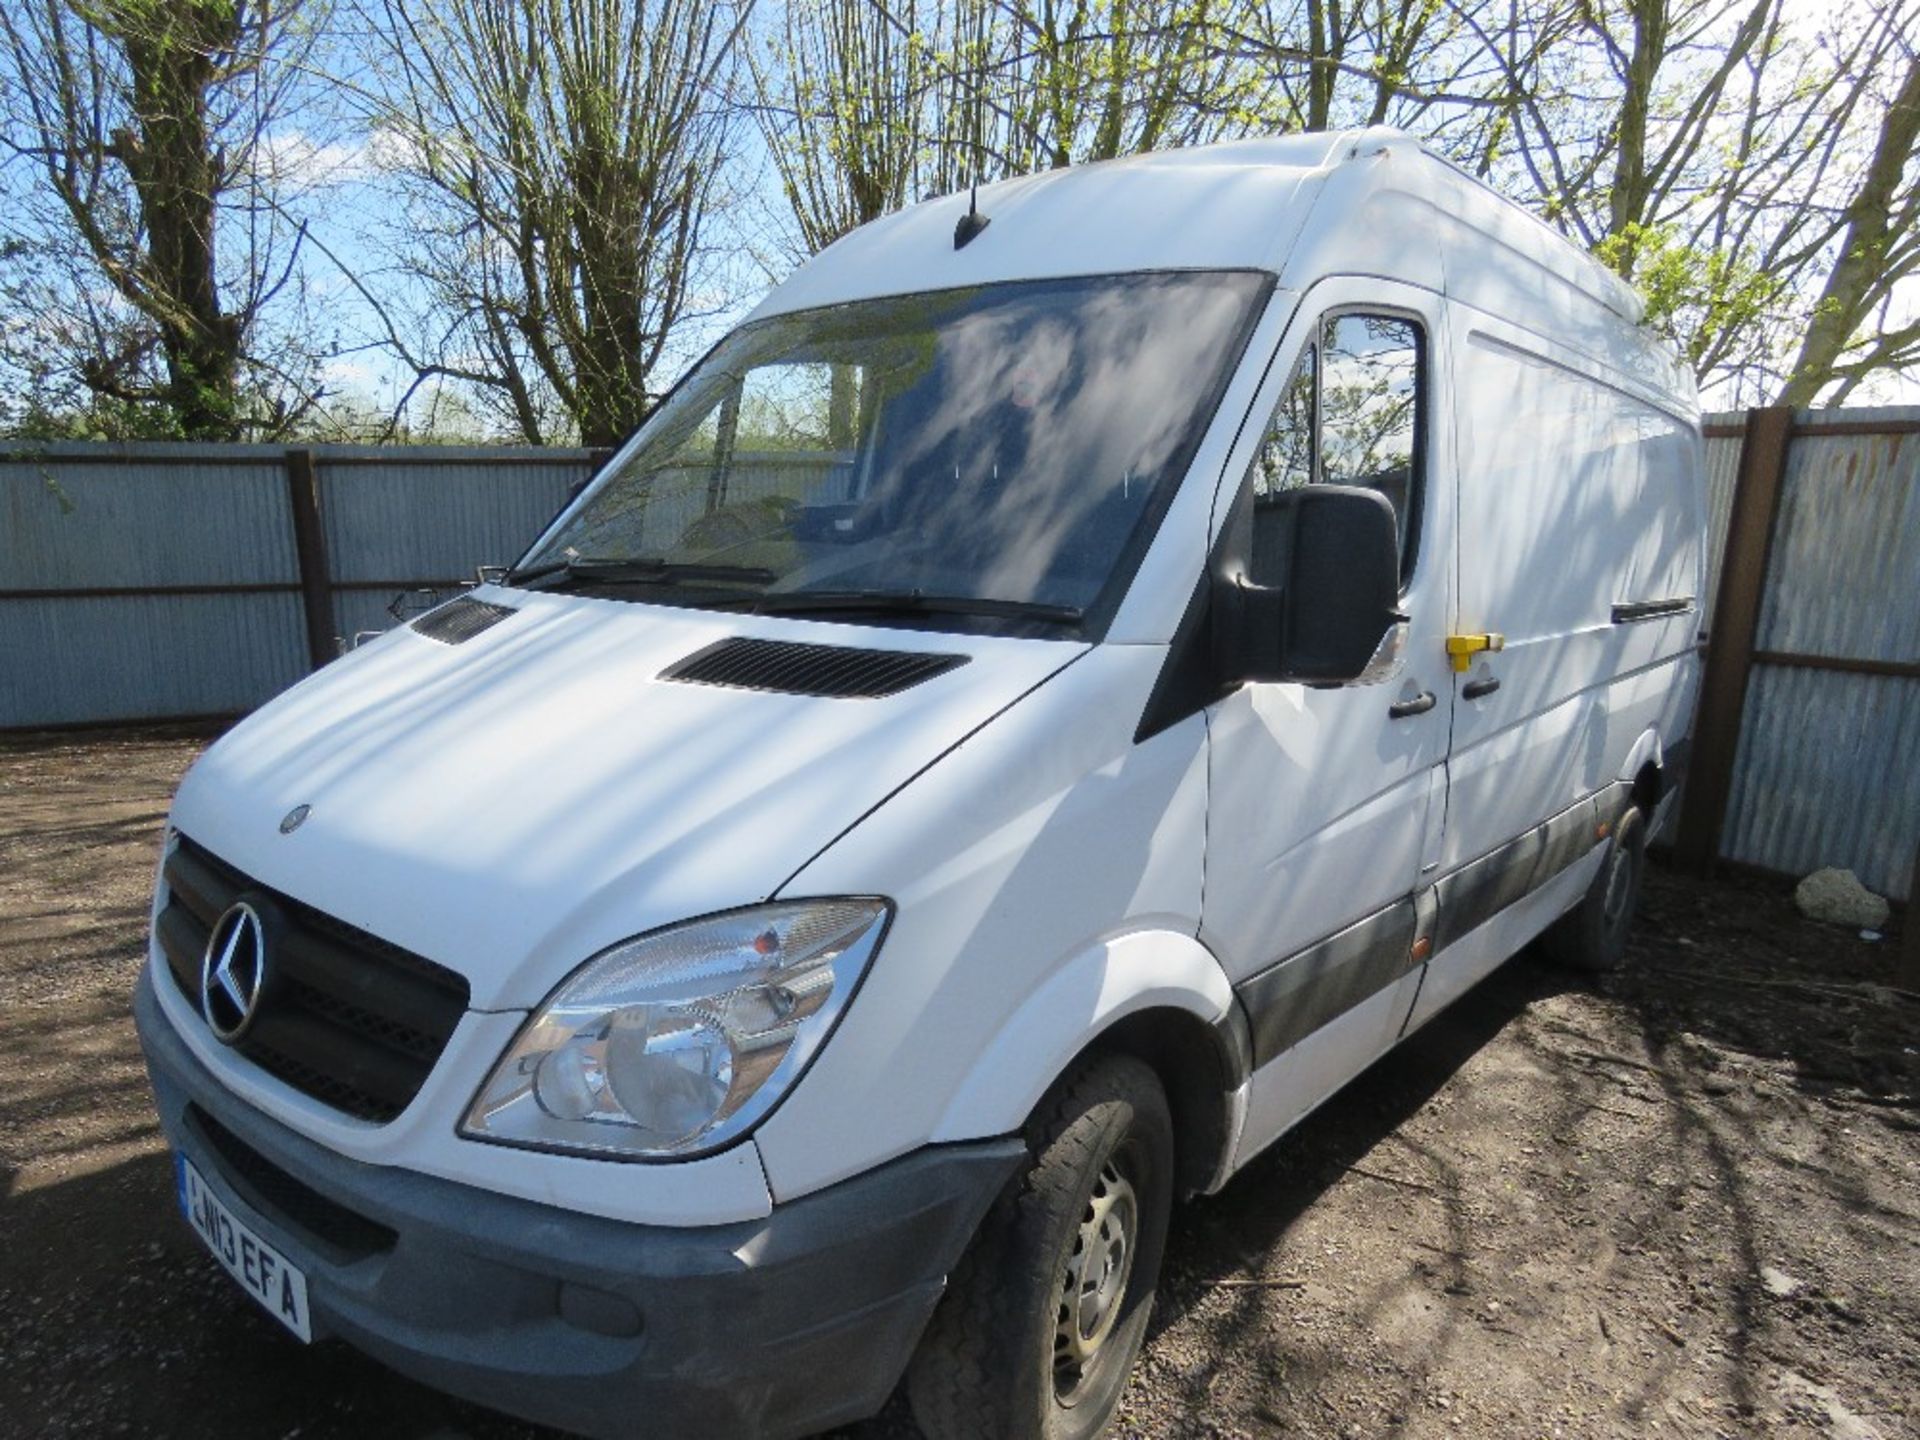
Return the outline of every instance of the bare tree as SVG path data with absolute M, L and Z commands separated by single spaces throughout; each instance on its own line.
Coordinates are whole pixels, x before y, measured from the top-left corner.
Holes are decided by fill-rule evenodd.
M 762 124 L 807 249 L 909 199 L 987 178 L 1244 133 L 1386 123 L 1409 129 L 1535 210 L 1632 281 L 1649 297 L 1649 322 L 1666 329 L 1718 400 L 1845 398 L 1869 375 L 1920 363 L 1920 333 L 1901 286 L 1920 266 L 1913 33 L 1917 0 L 1840 0 L 1814 9 L 1790 0 L 796 0 L 768 63 L 758 69 Z
M 543 442 L 570 431 L 591 446 L 613 444 L 637 427 L 658 399 L 661 360 L 688 320 L 701 312 L 715 254 L 706 232 L 733 137 L 738 40 L 753 0 L 380 0 L 369 15 L 387 87 L 377 98 L 376 117 L 405 200 L 407 227 L 417 238 L 403 258 L 432 300 L 431 330 L 402 349 L 421 377 L 459 378 L 499 397 L 526 438 Z
M 1806 407 L 1832 385 L 1831 404 L 1842 404 L 1871 374 L 1920 366 L 1920 314 L 1894 312 L 1897 289 L 1920 272 L 1920 57 L 1910 43 L 1905 45 L 1905 64 L 1898 88 L 1883 112 L 1866 165 L 1842 213 L 1845 230 L 1778 402 Z
M 928 100 L 941 71 L 937 7 L 904 0 L 888 11 L 867 0 L 788 0 L 780 29 L 753 63 L 759 123 L 804 254 L 817 252 L 847 231 L 906 204 L 915 194 L 935 118 Z
M 1231 0 L 1085 0 L 1074 5 L 1045 0 L 1002 0 L 984 11 L 992 23 L 982 34 L 988 93 L 998 99 L 997 123 L 986 132 L 998 161 L 1016 173 L 1212 141 L 1245 129 L 1236 101 L 1240 85 L 1235 61 L 1218 43 L 1219 24 Z
M 1527 68 L 1551 25 L 1529 25 L 1530 11 L 1518 0 L 1499 6 L 1480 0 L 1248 0 L 1233 11 L 1228 33 L 1234 52 L 1272 78 L 1252 109 L 1270 128 L 1316 132 L 1345 127 L 1390 124 L 1419 133 L 1428 143 L 1469 165 L 1484 159 L 1504 109 L 1513 103 L 1512 79 Z M 1504 58 L 1493 51 L 1506 46 Z
M 263 315 L 297 276 L 302 228 L 287 212 L 288 183 L 272 150 L 274 127 L 289 111 L 320 9 L 294 0 L 20 0 L 0 8 L 0 152 L 15 171 L 13 201 L 0 221 L 0 261 L 9 298 L 30 318 L 0 337 L 5 359 L 27 386 L 73 389 L 120 408 L 128 425 L 152 433 L 222 440 L 253 432 L 275 433 L 298 421 L 321 391 L 312 353 L 262 331 Z
M 953 191 L 972 182 L 1237 135 L 1258 124 L 1255 98 L 1269 83 L 1257 66 L 1234 52 L 1224 18 L 1237 0 L 791 0 L 784 28 L 756 68 L 759 115 L 797 226 L 808 248 L 816 249 L 844 231 L 910 199 Z

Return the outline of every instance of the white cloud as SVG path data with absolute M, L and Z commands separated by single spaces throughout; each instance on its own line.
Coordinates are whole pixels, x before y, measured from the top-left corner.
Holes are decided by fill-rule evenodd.
M 298 130 L 275 132 L 263 137 L 257 153 L 262 176 L 305 187 L 352 184 L 371 181 L 402 167 L 413 147 L 405 138 L 380 129 L 344 139 L 323 140 Z

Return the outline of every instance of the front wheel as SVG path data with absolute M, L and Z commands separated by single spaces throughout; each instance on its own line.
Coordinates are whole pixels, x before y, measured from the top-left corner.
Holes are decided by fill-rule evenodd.
M 1028 1126 L 1030 1160 L 1024 1173 L 996 1203 L 955 1272 L 908 1372 L 908 1393 L 916 1419 L 931 1440 L 1090 1440 L 1104 1430 L 1116 1411 L 1147 1327 L 1172 1205 L 1173 1129 L 1164 1092 L 1151 1067 L 1130 1056 L 1108 1055 L 1085 1061 L 1054 1087 Z

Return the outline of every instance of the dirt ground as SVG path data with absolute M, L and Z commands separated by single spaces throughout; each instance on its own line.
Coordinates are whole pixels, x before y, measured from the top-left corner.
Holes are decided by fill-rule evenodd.
M 1782 886 L 1749 880 L 1704 884 L 1655 869 L 1629 973 L 1597 990 L 1522 957 L 1343 1093 L 1219 1195 L 1179 1211 L 1153 1329 L 1117 1433 L 1144 1437 L 1357 1437 L 1920 1436 L 1920 999 L 1889 989 L 1897 947 L 1798 919 Z M 27 1436 L 323 1437 L 503 1440 L 537 1433 L 405 1382 L 338 1345 L 301 1348 L 265 1319 L 204 1254 L 179 1218 L 127 1011 L 167 795 L 201 741 L 158 733 L 0 744 L 0 1434 Z M 914 1432 L 898 1405 L 842 1440 L 903 1440 Z

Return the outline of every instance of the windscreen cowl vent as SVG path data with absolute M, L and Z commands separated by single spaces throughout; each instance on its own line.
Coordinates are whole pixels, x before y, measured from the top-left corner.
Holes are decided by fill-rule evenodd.
M 737 637 L 711 644 L 662 671 L 660 678 L 673 681 L 832 698 L 879 698 L 893 695 L 967 663 L 968 656 L 866 649 Z
M 518 612 L 514 608 L 477 600 L 467 596 L 461 596 L 418 617 L 411 624 L 414 630 L 431 639 L 450 645 L 462 644 Z

